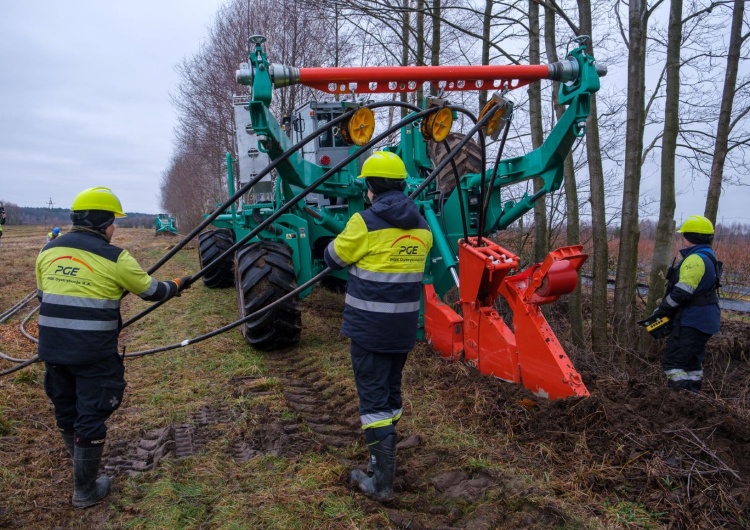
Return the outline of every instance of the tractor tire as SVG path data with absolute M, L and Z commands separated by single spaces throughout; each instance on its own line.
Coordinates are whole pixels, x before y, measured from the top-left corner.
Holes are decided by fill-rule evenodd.
M 217 229 L 199 233 L 199 256 L 201 269 L 205 268 L 234 244 L 233 233 L 227 229 Z M 231 256 L 227 256 L 221 262 L 217 263 L 209 269 L 203 277 L 203 283 L 208 288 L 225 288 L 234 286 L 233 265 L 233 261 Z
M 281 242 L 261 241 L 238 250 L 234 257 L 235 280 L 237 288 L 239 311 L 241 318 L 248 316 L 274 302 L 295 289 L 297 284 L 292 257 L 292 252 L 289 246 Z M 247 343 L 257 350 L 268 351 L 289 347 L 299 343 L 301 332 L 301 313 L 299 307 L 299 297 L 295 296 L 243 323 L 240 330 Z
M 462 177 L 469 173 L 481 173 L 483 169 L 481 162 L 481 150 L 478 144 L 472 139 L 455 155 L 455 161 L 459 176 Z M 429 141 L 427 147 L 429 157 L 434 166 L 437 166 L 444 158 L 465 136 L 459 133 L 449 133 L 446 139 L 442 142 Z M 436 178 L 436 183 L 437 189 L 447 195 L 451 193 L 456 185 L 456 176 L 453 169 L 453 165 L 449 163 L 439 172 Z M 445 143 L 447 142 L 450 147 L 446 151 Z

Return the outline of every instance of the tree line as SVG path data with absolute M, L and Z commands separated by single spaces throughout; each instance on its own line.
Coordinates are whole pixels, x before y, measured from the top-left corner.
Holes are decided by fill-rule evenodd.
M 584 323 L 580 291 L 569 297 L 569 312 L 575 344 L 601 352 L 610 351 L 612 341 L 623 350 L 637 348 L 648 336 L 632 333 L 635 320 L 652 310 L 664 290 L 664 274 L 674 252 L 676 193 L 692 182 L 705 181 L 709 192 L 702 213 L 716 224 L 722 191 L 748 185 L 748 144 L 750 140 L 750 78 L 748 64 L 750 25 L 743 0 L 710 1 L 656 0 L 607 1 L 537 0 L 514 1 L 476 0 L 322 0 L 313 4 L 296 0 L 228 0 L 216 13 L 202 48 L 177 66 L 181 81 L 172 96 L 179 120 L 172 159 L 161 177 L 162 208 L 176 216 L 181 227 L 192 227 L 227 197 L 225 152 L 234 152 L 232 94 L 242 93 L 233 76 L 237 66 L 247 58 L 249 35 L 265 35 L 270 61 L 298 67 L 337 66 L 548 63 L 564 58 L 565 50 L 584 42 L 589 53 L 610 70 L 592 101 L 585 136 L 565 161 L 564 189 L 537 202 L 533 214 L 518 225 L 532 236 L 534 260 L 541 261 L 562 232 L 566 244 L 580 244 L 582 225 L 592 242 L 591 321 Z M 563 109 L 557 102 L 557 83 L 541 82 L 511 93 L 515 106 L 513 125 L 504 156 L 509 157 L 537 148 Z M 650 260 L 649 295 L 644 302 L 637 295 L 642 216 L 658 218 L 653 229 L 655 244 Z M 275 90 L 272 110 L 280 117 L 317 95 L 302 85 Z M 617 227 L 614 304 L 609 306 L 606 280 L 610 265 L 611 228 Z M 451 101 L 479 111 L 492 92 L 450 94 Z M 533 181 L 503 192 L 510 200 L 539 189 L 542 183 Z M 641 186 L 647 175 L 659 180 L 659 200 L 646 196 Z M 404 100 L 417 103 L 420 93 L 399 95 Z
M 6 202 L 4 206 L 6 214 L 6 226 L 23 225 L 42 226 L 48 231 L 55 227 L 63 229 L 72 225 L 70 218 L 70 208 L 25 207 Z M 125 228 L 149 228 L 154 227 L 155 215 L 151 214 L 132 212 L 126 212 L 127 217 L 117 220 L 117 226 Z

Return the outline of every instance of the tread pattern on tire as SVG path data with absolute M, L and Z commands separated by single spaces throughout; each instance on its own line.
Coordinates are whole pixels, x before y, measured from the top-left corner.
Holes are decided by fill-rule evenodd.
M 246 246 L 236 252 L 234 261 L 235 279 L 237 287 L 239 311 L 242 318 L 255 312 L 294 290 L 297 286 L 296 276 L 292 259 L 292 252 L 289 246 L 280 242 L 263 241 Z M 241 332 L 247 343 L 256 349 L 264 351 L 276 350 L 294 345 L 299 342 L 301 333 L 301 316 L 298 297 L 292 297 L 279 305 L 254 317 L 241 325 Z
M 462 177 L 469 173 L 479 173 L 482 171 L 481 156 L 481 150 L 478 144 L 472 139 L 457 153 L 454 159 L 458 170 L 459 176 Z M 439 143 L 432 141 L 428 141 L 428 152 L 430 159 L 436 167 L 450 151 L 466 136 L 460 133 L 451 132 L 447 137 L 445 141 Z M 437 189 L 448 195 L 456 187 L 456 178 L 452 164 L 449 163 L 439 172 L 436 178 Z M 449 145 L 449 149 L 447 152 L 444 144 L 446 141 Z
M 199 236 L 199 255 L 201 268 L 214 261 L 234 244 L 233 233 L 227 229 L 218 229 L 202 232 Z M 225 288 L 234 286 L 233 264 L 233 260 L 231 256 L 227 256 L 206 272 L 202 279 L 204 284 L 208 288 Z

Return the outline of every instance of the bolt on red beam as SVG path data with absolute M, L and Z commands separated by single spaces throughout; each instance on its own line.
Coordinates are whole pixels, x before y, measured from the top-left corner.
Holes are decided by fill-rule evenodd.
M 393 67 L 299 68 L 299 83 L 332 94 L 365 93 L 395 93 L 416 91 L 426 82 L 432 83 L 437 87 L 449 91 L 515 89 L 543 79 L 550 79 L 553 75 L 551 67 L 547 65 L 483 65 L 479 66 L 429 66 Z

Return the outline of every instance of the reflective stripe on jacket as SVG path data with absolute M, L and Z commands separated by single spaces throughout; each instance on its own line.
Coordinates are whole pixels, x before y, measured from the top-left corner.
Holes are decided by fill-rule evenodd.
M 43 248 L 37 259 L 36 266 L 37 287 L 41 305 L 39 312 L 39 357 L 44 361 L 59 364 L 84 364 L 117 352 L 118 335 L 121 327 L 120 302 L 124 292 L 128 291 L 148 300 L 168 299 L 177 291 L 174 282 L 159 282 L 149 276 L 127 251 L 110 244 L 103 235 L 95 231 L 77 229 L 70 233 L 58 237 Z
M 432 235 L 425 220 L 419 213 L 413 201 L 400 192 L 387 192 L 376 198 L 373 207 L 351 217 L 344 230 L 325 250 L 325 259 L 329 266 L 339 269 L 349 266 L 346 299 L 341 332 L 362 347 L 375 353 L 406 353 L 415 345 L 421 297 L 421 285 L 427 257 L 432 246 Z

